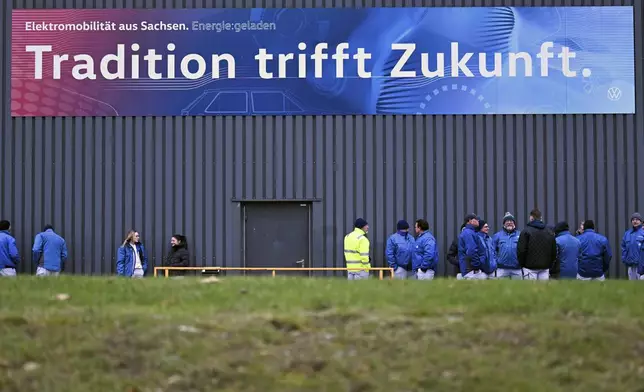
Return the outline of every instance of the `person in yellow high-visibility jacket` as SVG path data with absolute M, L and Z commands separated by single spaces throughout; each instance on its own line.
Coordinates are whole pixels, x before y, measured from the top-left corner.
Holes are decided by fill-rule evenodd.
M 354 225 L 355 229 L 344 237 L 344 254 L 347 268 L 357 268 L 354 270 L 348 270 L 348 279 L 352 280 L 369 279 L 369 271 L 371 267 L 369 254 L 370 246 L 369 240 L 366 236 L 369 228 L 368 224 L 363 218 L 358 218 Z

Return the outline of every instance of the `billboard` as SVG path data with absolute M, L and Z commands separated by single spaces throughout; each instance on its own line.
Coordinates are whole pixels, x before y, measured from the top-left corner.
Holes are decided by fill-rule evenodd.
M 514 114 L 635 113 L 634 29 L 632 7 L 609 7 L 530 7 L 350 8 L 222 9 L 14 10 L 12 15 L 11 116 L 115 116 L 388 114 Z

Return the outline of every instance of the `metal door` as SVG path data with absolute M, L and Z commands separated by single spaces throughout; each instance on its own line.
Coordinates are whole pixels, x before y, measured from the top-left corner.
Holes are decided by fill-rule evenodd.
M 278 203 L 248 203 L 244 205 L 244 254 L 246 267 L 280 267 L 295 268 L 310 267 L 310 204 L 304 203 L 296 203 L 280 202 Z M 292 272 L 278 271 L 276 276 L 309 275 L 308 271 L 296 271 Z M 246 273 L 250 276 L 271 274 L 270 270 L 266 272 L 250 271 Z

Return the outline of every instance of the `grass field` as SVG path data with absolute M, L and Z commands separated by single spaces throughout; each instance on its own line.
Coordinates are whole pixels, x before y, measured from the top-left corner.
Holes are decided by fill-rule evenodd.
M 0 392 L 21 391 L 91 392 L 108 391 L 352 391 L 584 391 L 644 391 L 644 286 L 637 282 L 458 282 L 450 279 L 428 282 L 327 280 L 323 279 L 226 279 L 210 285 L 194 280 L 147 279 L 138 281 L 110 278 L 44 278 L 0 279 Z

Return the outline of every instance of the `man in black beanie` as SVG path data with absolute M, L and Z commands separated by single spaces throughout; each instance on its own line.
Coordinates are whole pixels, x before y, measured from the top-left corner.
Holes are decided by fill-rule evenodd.
M 594 221 L 587 219 L 584 223 L 584 232 L 578 238 L 580 242 L 581 249 L 579 262 L 577 279 L 582 280 L 597 280 L 601 281 L 605 280 L 605 274 L 608 270 L 612 257 L 612 253 L 608 239 L 604 236 L 596 232 Z
M 404 220 L 400 220 L 397 224 L 397 232 L 390 235 L 387 241 L 385 250 L 388 266 L 394 270 L 394 274 L 395 279 L 405 279 L 414 277 L 415 273 L 412 268 L 412 260 L 415 247 L 415 239 L 409 232 L 409 226 L 408 222 Z
M 370 250 L 370 244 L 369 240 L 366 236 L 369 228 L 367 221 L 361 218 L 357 218 L 354 224 L 354 230 L 344 237 L 344 254 L 346 262 L 346 268 L 348 268 L 348 280 L 360 280 L 369 278 L 369 271 L 371 267 L 369 254 Z
M 20 261 L 19 253 L 17 248 L 15 239 L 9 232 L 11 225 L 9 221 L 3 220 L 0 223 L 0 277 L 6 276 L 7 277 L 16 277 L 16 268 Z
M 568 223 L 564 221 L 565 222 L 560 222 L 555 225 L 555 234 L 557 249 L 557 261 L 559 268 L 559 275 L 560 279 L 576 279 L 578 271 L 578 262 L 580 254 L 580 243 L 579 239 L 571 234 Z M 555 271 L 551 271 L 551 275 L 555 274 Z

